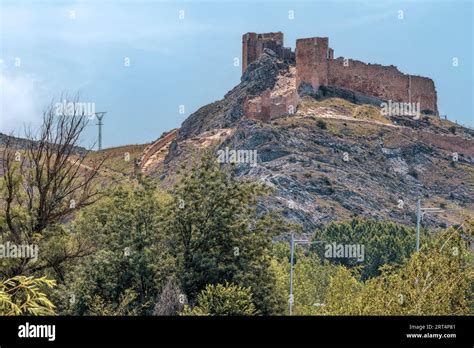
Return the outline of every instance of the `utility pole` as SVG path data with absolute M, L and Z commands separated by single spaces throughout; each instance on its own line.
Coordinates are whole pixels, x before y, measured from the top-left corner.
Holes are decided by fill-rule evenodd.
M 423 218 L 424 214 L 429 213 L 437 213 L 445 211 L 444 209 L 438 208 L 433 208 L 427 207 L 425 208 L 421 207 L 421 201 L 419 198 L 417 201 L 417 208 L 416 212 L 417 216 L 416 235 L 416 251 L 419 251 L 420 247 L 420 225 Z
M 102 124 L 103 126 L 102 120 L 106 112 L 96 112 L 95 115 L 97 117 L 98 121 L 97 125 L 99 126 L 98 131 L 98 150 L 101 150 L 102 148 Z
M 306 239 L 296 239 L 294 238 L 294 234 L 292 232 L 290 242 L 290 285 L 289 306 L 289 314 L 291 317 L 292 313 L 292 309 L 294 300 L 293 291 L 293 274 L 294 256 L 295 248 L 298 243 L 302 244 L 321 243 L 327 243 L 324 241 L 315 241 L 311 242 L 310 240 Z
M 419 251 L 419 245 L 420 231 L 421 213 L 421 200 L 419 199 L 417 200 L 416 217 L 416 224 L 417 222 L 416 229 L 416 251 Z
M 292 232 L 291 236 L 290 247 L 290 286 L 289 305 L 289 314 L 291 317 L 292 313 L 292 307 L 294 299 L 293 296 L 293 288 L 292 284 L 293 280 L 293 273 L 294 253 L 294 248 L 295 244 L 294 235 Z

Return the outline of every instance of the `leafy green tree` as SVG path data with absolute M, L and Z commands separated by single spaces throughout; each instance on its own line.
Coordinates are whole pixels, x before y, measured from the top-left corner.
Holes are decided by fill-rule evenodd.
M 198 293 L 208 284 L 215 284 L 229 282 L 251 288 L 257 308 L 262 314 L 280 313 L 285 300 L 277 297 L 274 290 L 276 281 L 270 265 L 271 261 L 270 252 L 272 237 L 283 232 L 285 225 L 275 214 L 268 213 L 258 216 L 257 211 L 257 199 L 267 194 L 269 189 L 258 183 L 238 180 L 230 169 L 221 169 L 212 153 L 206 153 L 200 164 L 184 174 L 182 181 L 173 190 L 173 200 L 169 206 L 167 230 L 173 235 L 173 247 L 182 269 L 179 274 L 182 288 L 191 303 L 195 302 Z
M 94 314 L 103 312 L 119 314 L 150 314 L 167 277 L 175 271 L 175 262 L 168 252 L 169 237 L 164 231 L 161 225 L 162 217 L 162 208 L 166 203 L 168 196 L 157 192 L 153 186 L 138 185 L 134 187 L 120 187 L 111 192 L 109 196 L 91 207 L 83 211 L 74 223 L 72 229 L 73 233 L 92 234 L 95 240 L 94 253 L 81 260 L 70 270 L 66 288 L 63 293 L 68 293 L 67 299 L 62 299 L 63 309 L 66 313 L 83 314 Z
M 294 299 L 293 306 L 293 315 L 311 315 L 317 313 L 320 306 L 324 305 L 327 291 L 331 277 L 336 273 L 337 267 L 324 260 L 320 260 L 316 254 L 307 250 L 304 246 L 298 246 L 295 251 L 293 275 L 293 295 Z M 289 260 L 290 248 L 288 242 L 276 242 L 273 247 L 274 262 L 273 267 L 275 267 L 278 281 L 278 291 L 282 292 L 284 297 L 289 300 L 289 286 L 290 264 Z M 286 308 L 285 313 L 288 313 Z
M 182 315 L 204 315 L 227 316 L 237 316 L 254 315 L 257 313 L 256 308 L 252 300 L 252 294 L 250 289 L 226 282 L 225 284 L 207 285 L 199 294 L 197 298 L 197 305 L 191 309 L 189 306 L 185 306 Z
M 400 265 L 415 250 L 415 229 L 394 223 L 356 218 L 346 222 L 335 222 L 331 223 L 322 229 L 318 229 L 313 236 L 314 240 L 322 240 L 328 243 L 334 243 L 348 245 L 358 244 L 364 247 L 364 259 L 361 263 L 355 258 L 327 258 L 330 262 L 348 267 L 359 267 L 361 279 L 364 280 L 376 276 L 380 274 L 379 268 L 385 264 Z M 323 260 L 325 257 L 325 244 L 319 244 L 314 246 L 314 251 L 315 249 Z M 424 243 L 426 240 L 427 231 L 422 232 Z
M 51 288 L 55 286 L 56 282 L 45 277 L 38 278 L 22 276 L 16 276 L 12 278 L 6 279 L 0 281 L 0 316 L 37 315 L 55 315 L 55 306 L 48 298 L 45 292 L 42 291 L 42 288 Z

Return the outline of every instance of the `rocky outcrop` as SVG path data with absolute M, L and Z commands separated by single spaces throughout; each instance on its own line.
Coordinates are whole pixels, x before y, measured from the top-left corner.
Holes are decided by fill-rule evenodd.
M 380 219 L 387 219 L 406 224 L 413 224 L 416 199 L 421 197 L 427 206 L 450 206 L 453 211 L 443 215 L 426 216 L 426 223 L 436 226 L 462 221 L 462 216 L 473 212 L 474 204 L 470 187 L 474 187 L 474 155 L 468 148 L 474 148 L 474 140 L 444 136 L 442 143 L 435 144 L 431 138 L 437 138 L 436 134 L 419 131 L 412 131 L 380 124 L 351 124 L 343 119 L 326 119 L 327 129 L 321 129 L 318 125 L 319 118 L 309 117 L 303 118 L 289 117 L 270 124 L 251 121 L 241 122 L 234 135 L 219 147 L 239 149 L 257 149 L 259 161 L 255 167 L 243 164 L 236 167 L 240 176 L 264 182 L 275 189 L 274 195 L 262 204 L 262 209 L 281 208 L 288 219 L 303 226 L 304 230 L 308 232 L 331 221 L 346 219 L 356 215 Z M 467 147 L 460 153 L 457 162 L 453 162 L 452 153 L 460 150 L 458 142 L 464 142 Z
M 244 103 L 247 98 L 254 97 L 262 94 L 265 90 L 273 88 L 281 71 L 287 71 L 289 66 L 278 59 L 274 52 L 266 48 L 259 59 L 251 63 L 241 78 L 241 83 L 226 94 L 223 99 L 205 106 L 201 108 L 187 118 L 183 123 L 177 140 L 180 141 L 210 130 L 217 128 L 229 128 L 234 126 L 244 115 Z

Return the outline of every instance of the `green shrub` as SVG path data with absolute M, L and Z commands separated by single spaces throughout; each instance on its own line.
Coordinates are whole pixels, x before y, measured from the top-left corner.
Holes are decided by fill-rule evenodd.
M 319 127 L 321 129 L 327 129 L 327 122 L 321 119 L 318 119 L 316 123 L 317 127 Z
M 197 305 L 191 309 L 189 306 L 185 306 L 182 315 L 204 315 L 229 316 L 256 315 L 256 308 L 252 300 L 252 294 L 250 289 L 226 282 L 225 284 L 207 285 L 199 294 L 197 298 Z

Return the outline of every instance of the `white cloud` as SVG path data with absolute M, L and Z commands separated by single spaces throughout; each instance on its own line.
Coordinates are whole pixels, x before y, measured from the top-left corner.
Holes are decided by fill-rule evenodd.
M 30 124 L 34 126 L 39 124 L 41 119 L 41 114 L 40 97 L 38 92 L 39 88 L 39 81 L 28 75 L 20 73 L 13 75 L 7 74 L 2 68 L 0 71 L 0 106 L 0 131 L 4 133 L 14 132 L 18 135 L 22 135 L 24 125 Z

